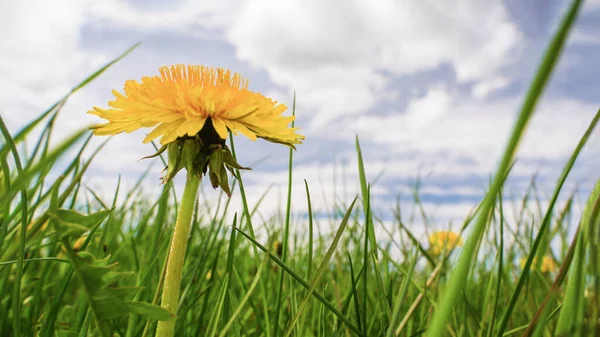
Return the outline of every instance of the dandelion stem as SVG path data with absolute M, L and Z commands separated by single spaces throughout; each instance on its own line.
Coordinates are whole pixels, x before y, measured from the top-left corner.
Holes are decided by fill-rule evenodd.
M 188 172 L 182 200 L 180 206 L 176 223 L 174 230 L 168 255 L 166 272 L 162 296 L 161 305 L 162 306 L 176 315 L 185 254 L 193 211 L 199 185 L 200 179 L 196 174 Z M 156 337 L 170 337 L 174 336 L 175 320 L 168 321 L 158 321 Z

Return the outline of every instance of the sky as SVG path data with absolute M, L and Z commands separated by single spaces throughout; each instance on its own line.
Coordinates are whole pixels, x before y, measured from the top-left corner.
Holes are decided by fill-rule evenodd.
M 315 209 L 325 215 L 334 203 L 348 205 L 359 190 L 355 136 L 360 138 L 368 179 L 373 182 L 373 206 L 383 219 L 389 219 L 399 197 L 403 208 L 411 210 L 411 193 L 419 180 L 420 197 L 434 227 L 456 226 L 481 199 L 504 149 L 523 98 L 547 44 L 569 2 L 562 0 L 454 0 L 294 1 L 258 0 L 160 1 L 0 0 L 0 113 L 13 133 L 65 95 L 77 83 L 140 40 L 140 47 L 70 99 L 57 121 L 56 141 L 74 131 L 102 121 L 86 112 L 94 106 L 107 107 L 113 89 L 122 90 L 125 80 L 157 75 L 159 66 L 181 63 L 223 67 L 240 73 L 250 80 L 250 87 L 291 107 L 296 94 L 296 124 L 307 139 L 293 154 L 293 211 L 298 215 L 306 212 L 305 179 L 309 184 Z M 521 196 L 535 173 L 542 201 L 548 200 L 560 172 L 600 105 L 600 0 L 589 0 L 586 5 L 519 149 L 516 165 L 507 184 L 507 195 Z M 119 174 L 129 188 L 149 165 L 154 165 L 144 187 L 149 194 L 157 193 L 162 168 L 157 161 L 137 161 L 154 150 L 141 142 L 147 130 L 113 137 L 95 160 L 83 183 L 109 198 L 114 192 Z M 240 136 L 235 140 L 240 163 L 254 168 L 243 175 L 251 206 L 269 188 L 259 212 L 266 217 L 284 205 L 289 149 L 260 140 L 253 142 Z M 600 132 L 596 131 L 576 164 L 561 199 L 576 188 L 584 200 L 600 173 Z M 207 188 L 203 197 L 216 198 L 218 193 Z M 95 146 L 106 139 L 96 137 Z

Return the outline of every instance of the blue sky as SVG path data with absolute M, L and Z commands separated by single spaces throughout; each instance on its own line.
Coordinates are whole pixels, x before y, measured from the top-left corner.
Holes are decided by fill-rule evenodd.
M 358 191 L 354 135 L 360 136 L 369 179 L 383 173 L 373 188 L 374 203 L 381 214 L 389 214 L 399 194 L 410 208 L 411 188 L 420 176 L 422 200 L 438 226 L 444 227 L 449 220 L 459 221 L 479 201 L 503 149 L 521 101 L 548 40 L 568 2 L 553 0 L 468 0 L 288 1 L 262 0 L 238 2 L 230 0 L 197 1 L 77 1 L 11 0 L 0 2 L 0 112 L 13 132 L 61 97 L 81 79 L 140 40 L 144 44 L 69 101 L 60 119 L 58 138 L 100 120 L 84 113 L 93 106 L 105 107 L 113 89 L 121 89 L 125 80 L 155 75 L 161 65 L 187 63 L 230 68 L 250 79 L 250 89 L 266 93 L 291 107 L 295 91 L 297 95 L 297 124 L 308 139 L 294 154 L 294 210 L 301 214 L 305 209 L 303 179 L 309 181 L 317 206 L 335 199 L 347 204 Z M 539 186 L 545 197 L 550 194 L 560 171 L 600 104 L 600 0 L 591 0 L 586 5 L 519 152 L 518 161 L 508 186 L 513 195 L 522 194 L 533 174 L 538 174 Z M 141 144 L 144 131 L 112 138 L 86 177 L 87 185 L 110 196 L 120 173 L 130 187 L 149 163 L 136 160 L 152 152 L 151 146 Z M 268 215 L 276 209 L 287 183 L 287 149 L 267 142 L 252 142 L 241 137 L 236 139 L 242 165 L 267 156 L 244 175 L 254 202 L 270 185 L 274 185 L 261 211 Z M 566 189 L 578 188 L 585 197 L 600 172 L 600 138 L 596 132 L 577 164 Z M 157 192 L 161 166 L 156 164 L 146 188 L 149 193 Z M 207 191 L 208 198 L 217 194 Z

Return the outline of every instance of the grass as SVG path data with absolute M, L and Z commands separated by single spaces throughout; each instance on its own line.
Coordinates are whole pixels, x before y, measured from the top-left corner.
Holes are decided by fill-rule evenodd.
M 599 120 L 600 110 L 565 165 L 545 209 L 534 179 L 521 198 L 505 200 L 503 190 L 519 144 L 577 16 L 582 1 L 573 1 L 541 62 L 485 198 L 462 224 L 465 246 L 435 256 L 414 231 L 414 218 L 405 219 L 400 204 L 393 222 L 384 224 L 371 209 L 370 178 L 364 167 L 359 138 L 356 142 L 359 195 L 348 205 L 318 205 L 342 216 L 320 227 L 314 217 L 310 194 L 314 186 L 305 181 L 306 200 L 293 200 L 289 183 L 283 221 L 273 217 L 257 223 L 254 214 L 261 204 L 249 205 L 240 171 L 231 189 L 242 196 L 243 208 L 232 210 L 227 197 L 211 201 L 201 198 L 194 209 L 175 326 L 176 336 L 568 336 L 600 336 L 600 247 L 600 179 L 589 196 L 575 230 L 570 222 L 577 194 L 564 190 L 563 184 Z M 89 131 L 79 130 L 59 144 L 50 143 L 57 116 L 70 96 L 97 77 L 131 50 L 81 82 L 74 90 L 17 133 L 10 133 L 0 116 L 0 336 L 153 336 L 157 321 L 174 319 L 172 314 L 158 306 L 164 280 L 165 260 L 180 199 L 171 182 L 166 184 L 158 197 L 143 194 L 143 176 L 129 192 L 118 187 L 109 201 L 81 183 L 86 171 L 101 147 L 89 150 Z M 298 222 L 292 216 L 291 203 L 308 203 L 306 230 L 293 231 Z M 545 256 L 561 267 L 545 271 L 542 262 Z M 256 235 L 258 226 L 270 229 L 267 239 Z M 430 217 L 423 209 L 415 192 L 416 205 L 424 218 Z M 294 173 L 292 151 L 289 158 L 289 181 Z M 560 196 L 569 195 L 566 201 L 558 202 Z M 236 213 L 233 221 L 226 215 Z M 235 155 L 232 137 L 229 142 Z

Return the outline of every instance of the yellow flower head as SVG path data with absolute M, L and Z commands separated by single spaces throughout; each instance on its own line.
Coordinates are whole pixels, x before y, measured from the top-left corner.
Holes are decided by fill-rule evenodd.
M 429 237 L 429 244 L 430 246 L 429 251 L 431 254 L 436 256 L 440 254 L 445 250 L 448 251 L 462 245 L 462 239 L 459 234 L 451 231 L 439 231 L 432 233 Z
M 305 137 L 294 132 L 299 128 L 289 128 L 288 124 L 294 120 L 294 116 L 281 116 L 287 107 L 257 93 L 247 90 L 248 81 L 236 73 L 232 74 L 229 70 L 190 65 L 175 65 L 159 68 L 160 76 L 143 77 L 140 84 L 134 80 L 125 81 L 124 95 L 113 89 L 116 100 L 109 102 L 110 109 L 95 107 L 89 113 L 99 116 L 109 122 L 93 126 L 95 135 L 112 135 L 124 132 L 128 133 L 144 127 L 154 128 L 144 140 L 145 144 L 161 136 L 160 143 L 164 145 L 184 136 L 194 137 L 204 128 L 213 128 L 221 139 L 226 139 L 229 129 L 235 134 L 240 133 L 253 140 L 260 138 L 273 142 L 289 145 L 300 144 Z
M 542 260 L 540 267 L 540 271 L 543 273 L 552 272 L 554 272 L 558 270 L 558 266 L 554 260 L 551 255 L 545 255 Z M 521 269 L 523 269 L 525 265 L 527 258 L 521 258 L 520 261 L 520 265 Z M 532 265 L 532 270 L 537 264 L 537 257 L 534 257 Z
M 169 163 L 164 181 L 169 181 L 177 172 L 183 168 L 200 176 L 210 169 L 209 176 L 214 189 L 220 186 L 228 195 L 227 169 L 233 173 L 233 169 L 246 169 L 235 161 L 225 143 L 229 131 L 236 135 L 240 133 L 253 140 L 261 138 L 271 142 L 283 144 L 294 148 L 294 144 L 301 144 L 305 137 L 294 132 L 298 129 L 287 126 L 294 120 L 294 116 L 283 116 L 286 106 L 247 89 L 248 81 L 236 73 L 232 74 L 229 70 L 199 66 L 174 65 L 159 68 L 160 76 L 143 77 L 140 84 L 134 80 L 125 81 L 124 95 L 113 89 L 116 100 L 109 102 L 110 109 L 95 107 L 88 113 L 96 115 L 109 122 L 91 127 L 95 135 L 113 135 L 124 132 L 128 133 L 143 128 L 153 128 L 144 140 L 144 144 L 160 137 L 160 142 L 163 146 L 154 156 L 168 150 Z

